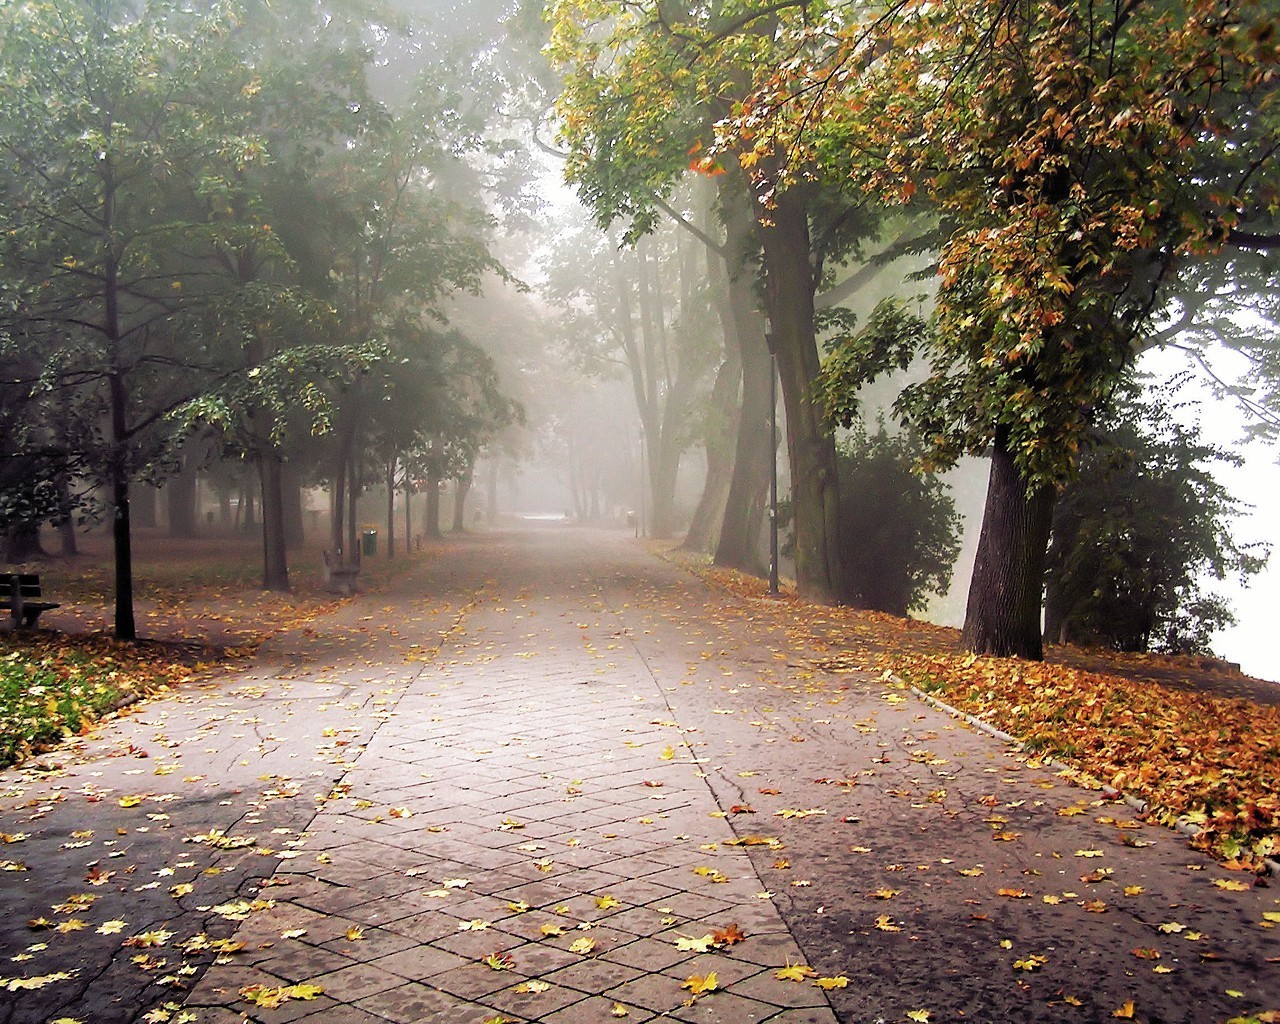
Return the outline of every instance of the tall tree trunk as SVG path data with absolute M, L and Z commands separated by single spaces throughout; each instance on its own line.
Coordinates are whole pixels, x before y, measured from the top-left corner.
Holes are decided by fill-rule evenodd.
M 243 516 L 239 526 L 246 532 L 253 530 L 257 524 L 256 510 L 257 498 L 252 481 L 246 477 L 243 482 L 241 492 L 241 505 Z
M 491 521 L 496 519 L 499 509 L 498 503 L 500 462 L 499 458 L 495 457 L 489 460 L 487 467 L 486 483 L 487 501 L 486 516 Z
M 258 456 L 261 491 L 263 558 L 263 589 L 275 592 L 289 592 L 290 586 L 286 549 L 286 538 L 282 462 L 274 447 L 269 447 Z
M 3 545 L 0 545 L 0 561 L 18 563 L 45 556 L 40 541 L 40 529 L 38 523 L 20 522 L 11 526 L 3 534 Z
M 728 274 L 729 332 L 727 342 L 735 347 L 742 367 L 742 393 L 735 445 L 732 478 L 714 561 L 717 565 L 763 576 L 766 569 L 760 552 L 760 535 L 764 520 L 773 451 L 770 436 L 770 378 L 773 371 L 765 339 L 765 325 L 756 291 L 757 270 L 746 258 L 757 247 L 748 195 L 727 186 L 720 190 L 726 226 L 726 267 Z
M 354 448 L 351 463 L 348 468 L 349 491 L 347 506 L 346 538 L 347 564 L 358 568 L 361 563 L 361 552 L 359 530 L 359 499 L 364 489 L 361 467 L 354 454 Z
M 395 534 L 395 505 L 397 456 L 393 453 L 388 456 L 386 478 L 386 490 L 387 494 L 386 515 L 387 536 L 386 541 L 386 556 L 388 560 L 395 558 L 396 539 Z
M 473 483 L 473 465 L 468 465 L 466 469 L 458 478 L 454 492 L 452 532 L 465 532 L 465 508 L 467 499 Z
M 164 489 L 169 535 L 178 538 L 191 538 L 197 535 L 197 511 L 196 507 L 197 485 L 197 474 L 190 464 L 191 458 L 184 453 L 179 471 L 168 480 Z
M 757 230 L 764 252 L 767 302 L 786 418 L 786 433 L 790 468 L 797 589 L 801 596 L 824 604 L 849 599 L 842 566 L 839 524 L 839 502 L 834 436 L 819 406 L 812 400 L 811 387 L 820 370 L 814 322 L 814 289 L 807 207 L 798 187 L 779 192 L 771 209 L 759 204 Z
M 704 438 L 706 469 L 703 489 L 681 548 L 706 554 L 713 552 L 717 545 L 733 474 L 733 443 L 737 433 L 741 376 L 741 363 L 735 346 L 730 344 L 713 384 Z
M 976 654 L 1041 660 L 1043 656 L 1040 616 L 1045 560 L 1056 493 L 1050 485 L 1029 490 L 1018 471 L 1008 447 L 1008 429 L 1002 426 L 996 429 L 984 515 L 968 597 L 962 643 L 966 649 Z
M 412 487 L 411 472 L 406 464 L 404 475 L 404 520 L 405 552 L 406 558 L 412 554 L 412 544 L 413 540 L 411 515 Z
M 682 548 L 710 554 L 716 550 L 726 510 L 733 473 L 734 453 L 741 415 L 742 360 L 734 328 L 729 276 L 740 268 L 728 265 L 732 258 L 727 247 L 714 248 L 709 245 L 706 250 L 708 282 L 721 328 L 723 358 L 712 387 L 703 435 L 706 469 L 702 494 L 694 512 Z
M 111 438 L 111 448 L 109 473 L 113 515 L 112 531 L 115 572 L 115 596 L 114 636 L 123 642 L 136 640 L 136 623 L 134 618 L 130 504 L 127 441 L 127 398 L 123 380 L 119 368 L 114 368 L 109 375 Z

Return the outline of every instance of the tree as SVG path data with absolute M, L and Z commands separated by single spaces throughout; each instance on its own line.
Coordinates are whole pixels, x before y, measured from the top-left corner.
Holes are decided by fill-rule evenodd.
M 571 357 L 583 371 L 601 376 L 621 371 L 630 384 L 644 439 L 650 507 L 650 532 L 657 537 L 670 537 L 676 529 L 675 491 L 681 457 L 693 441 L 694 420 L 711 366 L 712 322 L 706 300 L 703 247 L 670 227 L 645 238 L 630 252 L 619 251 L 610 239 L 579 235 L 573 246 L 562 243 L 554 254 L 548 289 L 565 310 Z
M 1213 632 L 1235 621 L 1223 599 L 1203 591 L 1203 578 L 1247 577 L 1261 570 L 1267 558 L 1258 545 L 1238 545 L 1229 528 L 1241 508 L 1211 474 L 1214 463 L 1238 464 L 1239 459 L 1198 440 L 1196 427 L 1184 424 L 1174 397 L 1178 382 L 1144 397 L 1136 380 L 1127 379 L 1115 406 L 1095 425 L 1092 442 L 1082 458 L 1079 475 L 1064 490 L 1055 507 L 1046 585 L 1045 634 L 1050 642 L 1085 642 L 1127 651 L 1208 652 Z
M 238 94 L 251 87 L 251 73 L 222 44 L 236 26 L 227 11 L 199 14 L 159 0 L 142 4 L 63 1 L 6 6 L 0 53 L 0 84 L 7 99 L 0 117 L 0 144 L 9 159 L 4 216 L 3 273 L 20 284 L 21 341 L 43 352 L 42 372 L 29 385 L 34 396 L 56 394 L 76 406 L 71 423 L 105 422 L 105 436 L 99 441 L 97 431 L 65 440 L 84 466 L 98 474 L 108 489 L 115 550 L 115 633 L 122 639 L 134 639 L 129 484 L 160 448 L 167 414 L 227 368 L 211 339 L 200 332 L 194 312 L 208 295 L 201 275 L 220 228 L 191 212 L 194 193 L 203 176 L 246 167 L 265 156 L 261 142 L 233 110 L 209 98 Z
M 814 174 L 895 204 L 926 197 L 943 215 L 948 234 L 940 256 L 938 304 L 925 350 L 934 373 L 905 393 L 900 407 L 933 444 L 932 460 L 945 466 L 963 452 L 991 452 L 992 473 L 964 631 L 965 645 L 976 652 L 1040 657 L 1040 579 L 1056 489 L 1070 476 L 1094 418 L 1153 325 L 1162 288 L 1184 257 L 1214 253 L 1227 243 L 1266 245 L 1269 237 L 1243 229 L 1274 216 L 1277 192 L 1276 63 L 1270 7 L 1257 0 L 1197 1 L 1176 5 L 1150 0 L 1107 6 L 1088 0 L 965 3 L 928 1 L 864 7 L 828 34 L 829 44 L 778 68 L 773 80 L 742 105 L 724 133 L 728 148 L 754 140 L 762 160 L 785 151 L 796 176 Z
M 785 153 L 754 142 L 709 154 L 715 123 L 751 91 L 755 69 L 772 67 L 785 56 L 777 44 L 784 23 L 799 25 L 830 15 L 827 4 L 715 3 L 707 7 L 661 3 L 602 3 L 562 0 L 552 6 L 553 35 L 549 50 L 566 73 L 559 108 L 561 137 L 571 149 L 567 175 L 603 224 L 624 219 L 631 239 L 647 233 L 659 219 L 674 186 L 692 169 L 720 181 L 721 205 L 727 225 L 750 224 L 752 251 L 727 248 L 729 279 L 743 280 L 742 268 L 759 257 L 760 298 L 752 305 L 766 314 L 781 381 L 793 491 L 797 583 L 802 595 L 833 602 L 846 593 L 840 559 L 837 480 L 833 434 L 810 397 L 810 386 L 818 371 L 814 299 L 829 261 L 853 251 L 855 241 L 874 232 L 874 218 L 866 203 L 838 204 L 811 183 L 784 179 Z M 736 323 L 744 372 L 744 394 L 760 402 L 759 380 L 768 383 L 768 352 L 758 344 L 766 339 L 748 324 Z M 741 422 L 755 432 L 767 416 L 767 403 L 750 405 Z M 730 512 L 745 505 L 740 495 L 727 503 Z
M 936 475 L 914 471 L 923 446 L 906 434 L 890 434 L 881 423 L 875 432 L 857 428 L 838 445 L 846 565 L 852 587 L 861 606 L 902 617 L 925 608 L 931 594 L 945 595 L 950 583 L 952 566 L 960 549 L 960 518 L 946 486 Z

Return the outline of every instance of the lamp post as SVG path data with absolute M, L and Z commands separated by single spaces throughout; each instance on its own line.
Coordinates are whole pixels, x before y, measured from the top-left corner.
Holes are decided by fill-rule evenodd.
M 779 582 L 778 494 L 777 435 L 777 356 L 774 336 L 766 320 L 766 341 L 770 355 L 770 444 L 771 466 L 768 520 L 769 524 L 770 555 L 768 595 L 773 596 L 780 595 Z

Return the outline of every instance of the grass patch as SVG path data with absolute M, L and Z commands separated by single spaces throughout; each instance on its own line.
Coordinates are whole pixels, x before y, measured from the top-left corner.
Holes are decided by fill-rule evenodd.
M 188 680 L 201 670 L 202 664 L 179 652 L 131 647 L 100 638 L 53 636 L 35 637 L 0 635 L 0 766 L 8 766 L 52 747 L 65 738 L 85 732 L 95 721 L 133 700 Z

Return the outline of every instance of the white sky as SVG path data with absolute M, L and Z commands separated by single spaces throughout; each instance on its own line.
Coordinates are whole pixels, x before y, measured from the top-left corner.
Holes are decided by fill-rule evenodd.
M 1233 580 L 1211 582 L 1210 589 L 1229 599 L 1238 622 L 1215 638 L 1214 649 L 1222 658 L 1240 663 L 1246 674 L 1280 682 L 1280 656 L 1275 638 L 1280 614 L 1280 521 L 1274 511 L 1280 503 L 1280 450 L 1265 443 L 1240 444 L 1246 418 L 1236 404 L 1211 396 L 1203 386 L 1189 396 L 1200 399 L 1199 417 L 1204 439 L 1235 451 L 1246 460 L 1241 467 L 1215 466 L 1212 473 L 1232 495 L 1253 509 L 1237 520 L 1233 535 L 1240 542 L 1264 541 L 1271 544 L 1273 553 L 1267 568 L 1250 580 L 1246 590 Z M 1188 358 L 1179 351 L 1168 349 L 1148 351 L 1141 359 L 1140 368 L 1163 378 L 1188 369 Z

